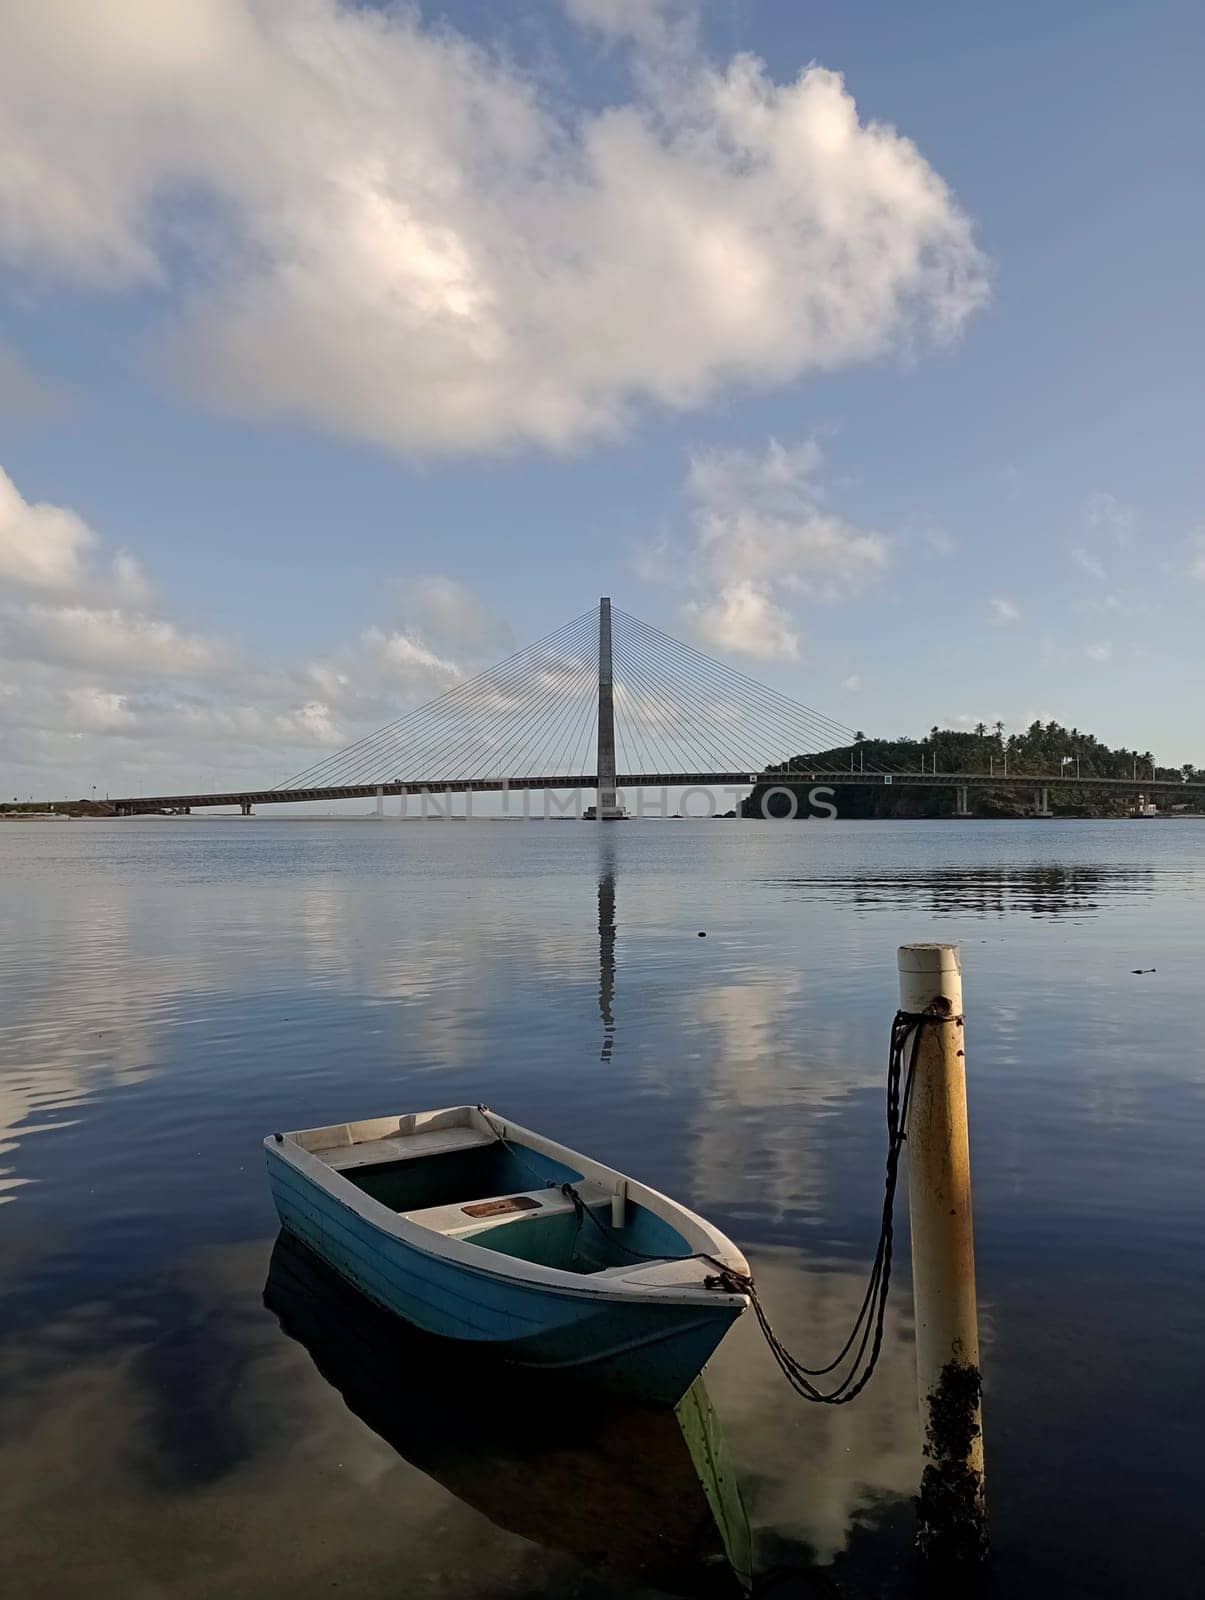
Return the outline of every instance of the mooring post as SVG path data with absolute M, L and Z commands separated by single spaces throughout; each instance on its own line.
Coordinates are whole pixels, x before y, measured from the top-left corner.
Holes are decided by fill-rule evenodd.
M 979 1344 L 974 1259 L 960 952 L 954 944 L 912 944 L 898 949 L 901 1010 L 944 1019 L 921 1027 L 906 1125 L 919 1403 L 924 1462 L 918 1506 L 917 1542 L 922 1555 L 942 1563 L 981 1560 L 987 1548 Z

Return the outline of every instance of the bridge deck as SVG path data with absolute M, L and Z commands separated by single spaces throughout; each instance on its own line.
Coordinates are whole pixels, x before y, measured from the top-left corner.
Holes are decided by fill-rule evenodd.
M 793 771 L 637 773 L 616 774 L 620 789 L 692 788 L 748 788 L 761 784 L 812 784 L 835 787 L 917 787 L 951 789 L 1098 791 L 1194 795 L 1205 794 L 1205 782 L 1143 778 L 1074 777 L 1056 774 L 892 773 L 834 771 L 820 768 Z M 544 775 L 515 779 L 413 780 L 329 787 L 249 790 L 202 794 L 120 797 L 107 802 L 118 814 L 148 814 L 199 808 L 260 806 L 290 803 L 317 803 L 407 795 L 548 790 L 596 790 L 597 775 Z

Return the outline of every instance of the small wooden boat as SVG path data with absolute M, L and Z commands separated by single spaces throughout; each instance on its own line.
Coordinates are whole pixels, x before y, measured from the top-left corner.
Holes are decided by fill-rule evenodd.
M 705 1220 L 644 1184 L 481 1108 L 466 1106 L 273 1135 L 264 1141 L 273 1195 L 282 1225 L 368 1297 L 428 1333 L 468 1342 L 519 1365 L 549 1370 L 668 1405 L 680 1399 L 748 1301 L 746 1294 L 707 1285 L 721 1266 L 742 1275 L 749 1271 L 741 1251 Z

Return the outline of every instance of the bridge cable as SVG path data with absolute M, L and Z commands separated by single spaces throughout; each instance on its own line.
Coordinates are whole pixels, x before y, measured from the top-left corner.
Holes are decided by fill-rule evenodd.
M 774 716 L 764 708 L 747 701 L 742 708 L 748 722 L 752 722 L 759 737 L 765 740 L 773 760 L 782 760 L 787 749 L 787 740 L 792 737 L 792 729 L 784 724 L 785 719 Z M 652 671 L 669 668 L 668 681 L 677 688 L 685 688 L 690 694 L 690 687 L 675 663 L 657 650 L 653 656 Z M 768 763 L 768 755 L 759 753 L 744 763 L 740 763 L 730 756 L 722 761 L 722 766 L 731 770 L 740 765 L 754 765 L 763 769 Z M 730 685 L 724 684 L 721 692 L 729 698 L 733 698 Z M 713 705 L 708 711 L 714 721 L 716 711 Z M 743 698 L 738 691 L 736 698 Z
M 660 693 L 655 682 L 642 663 L 638 665 L 636 657 L 628 658 L 625 646 L 621 647 L 618 658 L 625 674 L 630 675 L 641 688 L 656 701 Z M 680 699 L 674 702 L 679 724 L 689 723 L 713 760 L 719 763 L 716 770 L 724 770 L 728 762 L 710 743 L 709 739 L 698 729 L 693 712 L 684 707 Z M 694 753 L 679 739 L 679 748 L 686 748 L 690 759 L 694 760 Z M 696 770 L 702 764 L 695 762 L 694 766 L 687 766 L 681 770 Z
M 824 745 L 852 746 L 854 731 L 731 669 L 634 618 L 620 612 L 621 626 L 642 644 L 675 683 L 709 684 L 738 703 L 746 716 L 750 716 L 764 739 L 774 741 L 766 757 L 759 757 L 760 764 L 781 763 L 788 752 L 783 750 L 784 735 L 804 735 L 805 749 L 798 754 L 817 754 Z M 880 762 L 865 769 L 875 775 L 887 769 Z
M 460 754 L 490 749 L 490 717 L 515 720 L 538 707 L 547 689 L 529 659 L 511 665 L 504 674 L 487 675 L 489 682 L 476 681 L 473 687 L 478 698 L 454 709 L 461 720 L 450 725 L 440 716 L 448 710 L 446 698 L 424 709 L 426 713 L 416 744 L 412 738 L 407 750 L 407 736 L 413 733 L 411 726 L 394 730 L 393 737 L 367 757 L 378 767 L 378 775 L 395 782 L 394 773 L 400 758 L 410 763 L 406 778 L 417 780 L 458 779 L 467 776 L 454 765 Z M 581 628 L 571 635 L 563 629 L 558 644 L 583 643 L 586 632 Z M 499 696 L 510 702 L 501 709 L 481 703 L 483 695 Z M 366 770 L 363 759 L 348 777 L 356 777 Z M 380 763 L 387 755 L 392 768 L 382 772 Z M 582 667 L 588 664 L 579 657 Z
M 735 701 L 737 710 L 743 719 L 746 734 L 752 733 L 754 740 L 753 752 L 740 764 L 732 757 L 726 765 L 731 769 L 738 765 L 755 766 L 761 770 L 780 765 L 795 755 L 807 756 L 818 752 L 821 742 L 815 729 L 793 717 L 787 718 L 781 712 L 753 702 L 739 686 L 717 678 L 714 682 L 713 692 L 730 703 Z M 680 685 L 684 681 L 675 675 L 670 681 Z M 710 715 L 717 717 L 714 704 Z M 668 663 L 663 659 L 659 664 L 664 668 Z
M 689 748 L 683 741 L 680 728 L 676 728 L 669 719 L 664 692 L 647 674 L 634 658 L 628 658 L 621 633 L 616 654 L 617 674 L 628 680 L 631 715 L 636 722 L 642 723 L 651 738 L 662 751 L 662 759 L 667 757 L 670 764 L 661 769 L 667 772 L 676 771 L 675 760 L 680 766 L 681 758 L 672 752 L 686 750 L 689 760 Z M 657 771 L 656 767 L 644 767 L 645 772 Z M 667 743 L 660 743 L 663 732 Z M 632 694 L 632 687 L 639 691 Z
M 477 766 L 465 776 L 474 777 L 493 766 L 501 767 L 505 761 L 513 768 L 523 766 L 526 752 L 525 771 L 513 772 L 514 776 L 532 776 L 539 765 L 531 753 L 531 741 L 547 730 L 563 707 L 562 687 L 546 683 L 541 673 L 537 673 L 534 693 L 526 697 L 516 715 L 511 715 L 506 726 L 491 744 L 488 738 L 485 754 L 478 759 Z M 567 681 L 570 691 L 576 695 L 589 680 L 591 669 L 589 661 L 579 661 L 570 667 Z M 457 754 L 454 750 L 445 759 L 454 763 Z
M 408 763 L 407 777 L 414 780 L 464 777 L 454 764 L 462 753 L 489 747 L 489 717 L 509 718 L 512 723 L 536 708 L 544 697 L 546 686 L 533 668 L 539 665 L 538 658 L 511 665 L 505 674 L 489 675 L 489 682 L 475 682 L 474 693 L 479 697 L 456 709 L 462 720 L 449 726 L 437 716 L 422 728 L 417 743 L 412 740 L 408 750 L 405 737 L 392 739 L 386 750 L 394 766 L 401 757 Z M 578 646 L 584 639 L 584 629 L 572 634 L 564 633 L 557 644 Z M 502 709 L 483 703 L 483 698 L 501 695 L 505 703 Z
M 579 629 L 597 617 L 597 608 L 593 608 L 531 644 L 525 646 L 489 669 L 463 682 L 390 723 L 308 768 L 276 787 L 304 787 L 311 775 L 319 773 L 360 750 L 382 736 L 435 712 L 448 708 L 459 698 L 471 694 L 513 666 L 517 666 L 540 649 Z
M 695 675 L 706 671 L 730 683 L 738 683 L 754 693 L 755 699 L 777 701 L 797 715 L 801 715 L 817 727 L 828 730 L 826 737 L 837 743 L 847 743 L 853 730 L 739 671 L 710 657 L 681 641 L 626 613 L 620 613 L 621 618 L 651 645 L 658 646 L 665 652 L 689 663 Z
M 534 695 L 529 695 L 510 716 L 507 725 L 495 740 L 485 759 L 487 768 L 491 759 L 499 766 L 517 751 L 511 766 L 522 765 L 521 754 L 527 752 L 526 771 L 515 776 L 539 775 L 540 763 L 531 752 L 536 747 L 530 743 L 555 725 L 558 713 L 562 710 L 566 690 L 571 698 L 580 694 L 589 683 L 593 670 L 589 657 L 577 658 L 566 656 L 554 662 L 546 660 L 539 663 L 535 675 Z M 548 674 L 562 675 L 562 682 L 548 682 Z M 454 752 L 447 759 L 454 762 Z

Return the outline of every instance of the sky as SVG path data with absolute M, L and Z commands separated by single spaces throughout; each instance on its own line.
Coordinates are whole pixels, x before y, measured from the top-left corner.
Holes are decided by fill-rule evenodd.
M 310 0 L 45 0 L 0 10 L 0 793 L 48 798 L 274 784 L 589 608 L 600 596 L 841 722 L 883 736 L 1051 717 L 1176 763 L 1205 764 L 1201 614 L 1205 593 L 1201 149 L 1205 14 L 1192 3 L 905 7 L 845 0 L 557 0 L 389 6 Z

